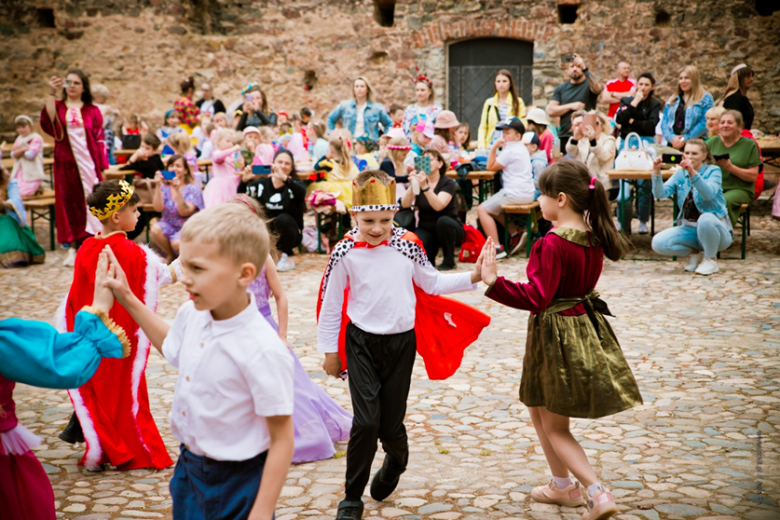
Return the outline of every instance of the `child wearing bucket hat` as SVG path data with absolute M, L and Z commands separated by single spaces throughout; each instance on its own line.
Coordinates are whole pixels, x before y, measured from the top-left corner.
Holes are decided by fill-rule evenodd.
M 552 152 L 554 135 L 549 128 L 551 123 L 547 116 L 546 112 L 540 108 L 534 107 L 529 110 L 527 114 L 528 130 L 534 132 L 540 139 L 539 149 L 545 152 L 548 164 L 553 162 Z
M 442 110 L 439 114 L 434 125 L 434 136 L 428 146 L 429 149 L 435 150 L 442 154 L 448 154 L 450 142 L 454 141 L 453 132 L 460 124 L 455 114 L 448 110 Z

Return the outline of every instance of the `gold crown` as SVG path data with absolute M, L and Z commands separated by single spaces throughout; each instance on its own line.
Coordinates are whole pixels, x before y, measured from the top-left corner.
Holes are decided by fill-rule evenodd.
M 133 188 L 124 180 L 119 180 L 120 194 L 111 195 L 108 197 L 105 207 L 101 208 L 91 207 L 89 209 L 92 215 L 101 221 L 109 218 L 118 211 L 129 201 L 133 194 Z
M 352 203 L 354 208 L 364 206 L 394 206 L 396 203 L 395 199 L 396 187 L 395 179 L 392 179 L 388 185 L 384 185 L 379 179 L 371 177 L 361 187 L 355 179 L 353 182 Z

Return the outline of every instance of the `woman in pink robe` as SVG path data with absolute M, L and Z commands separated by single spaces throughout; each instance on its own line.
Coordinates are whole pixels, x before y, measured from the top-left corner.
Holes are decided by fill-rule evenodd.
M 40 118 L 42 130 L 55 138 L 53 174 L 55 189 L 55 209 L 58 243 L 71 245 L 65 265 L 73 266 L 76 248 L 87 238 L 101 229 L 100 223 L 88 212 L 86 198 L 92 191 L 95 184 L 103 179 L 102 171 L 108 167 L 108 159 L 104 140 L 103 119 L 99 108 L 93 104 L 88 78 L 81 70 L 73 69 L 67 73 L 65 80 L 55 76 L 50 79 L 50 92 Z M 62 90 L 62 100 L 55 99 L 58 90 Z

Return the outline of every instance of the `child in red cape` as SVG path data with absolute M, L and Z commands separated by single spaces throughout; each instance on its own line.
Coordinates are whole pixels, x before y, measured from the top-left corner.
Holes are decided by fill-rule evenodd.
M 171 466 L 172 462 L 151 414 L 144 375 L 150 346 L 149 340 L 130 315 L 121 305 L 115 304 L 108 316 L 126 331 L 131 343 L 130 356 L 124 359 L 104 359 L 94 376 L 85 385 L 68 391 L 86 443 L 86 452 L 79 464 L 95 471 L 107 462 L 121 470 L 144 468 L 162 469 Z M 91 213 L 100 220 L 103 226 L 102 233 L 86 240 L 77 253 L 73 282 L 64 307 L 64 315 L 58 310 L 58 328 L 73 331 L 76 313 L 91 300 L 94 291 L 95 271 L 100 253 L 106 245 L 111 247 L 126 273 L 133 291 L 152 311 L 156 310 L 159 285 L 176 282 L 178 276 L 174 267 L 165 265 L 151 250 L 128 239 L 125 232 L 134 230 L 139 216 L 137 209 L 139 198 L 128 183 L 122 180 L 109 180 L 97 184 L 87 201 Z
M 339 376 L 349 363 L 349 384 L 354 414 L 347 454 L 346 497 L 339 503 L 337 520 L 361 520 L 363 511 L 362 497 L 380 438 L 386 455 L 383 466 L 371 482 L 370 495 L 379 502 L 394 492 L 408 461 L 408 444 L 404 420 L 412 372 L 417 351 L 423 357 L 429 378 L 441 380 L 452 375 L 460 365 L 464 351 L 491 321 L 487 315 L 463 303 L 438 295 L 475 289 L 474 284 L 481 280 L 479 260 L 475 271 L 451 274 L 440 274 L 430 263 L 419 239 L 403 228 L 394 228 L 392 222 L 396 210 L 395 180 L 384 172 L 368 170 L 359 174 L 353 184 L 351 214 L 359 224 L 334 248 L 323 278 L 318 306 L 318 350 L 325 353 L 324 369 L 329 375 Z

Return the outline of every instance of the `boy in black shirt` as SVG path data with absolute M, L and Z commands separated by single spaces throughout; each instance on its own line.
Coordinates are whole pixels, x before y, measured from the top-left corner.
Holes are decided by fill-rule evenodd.
M 129 159 L 127 164 L 122 166 L 120 169 L 140 172 L 143 179 L 153 179 L 156 172 L 166 170 L 162 161 L 160 153 L 158 151 L 161 145 L 160 139 L 152 132 L 148 132 L 142 136 L 141 144 L 139 148 Z

